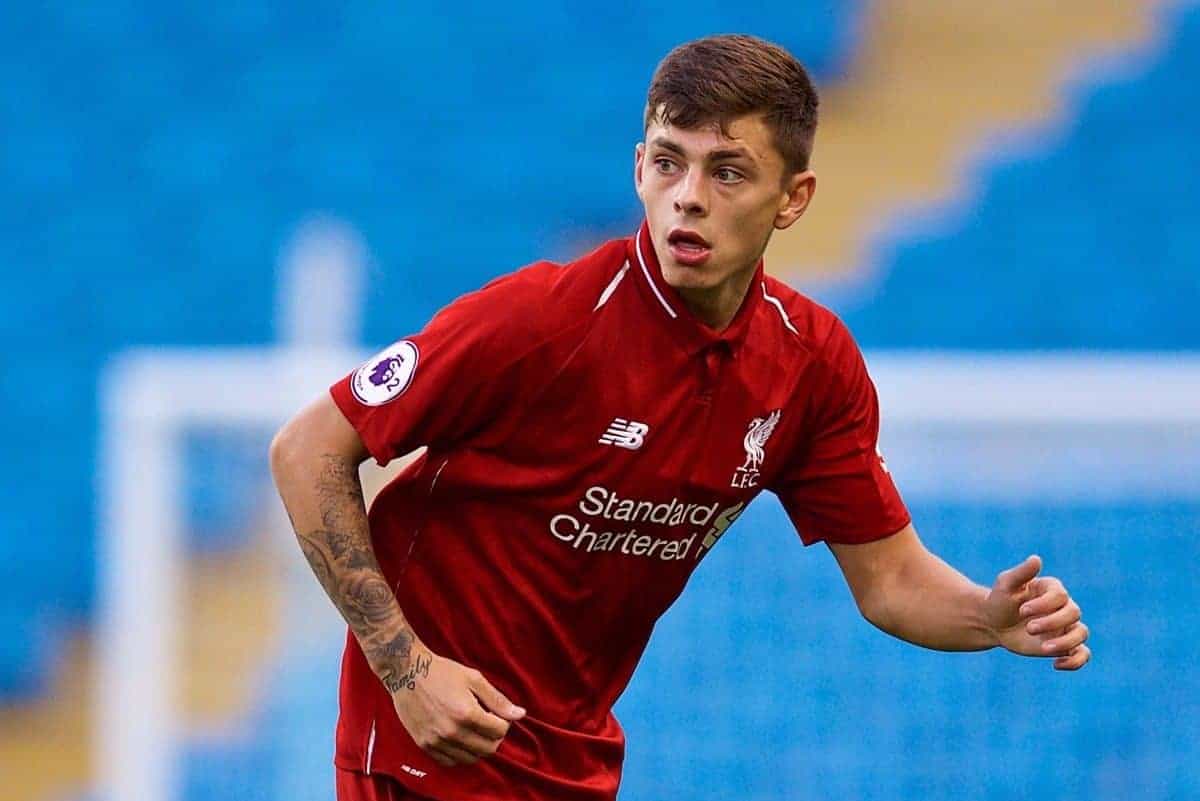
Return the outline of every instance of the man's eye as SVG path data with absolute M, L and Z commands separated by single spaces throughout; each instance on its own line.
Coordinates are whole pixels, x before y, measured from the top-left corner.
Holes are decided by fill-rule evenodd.
M 666 174 L 672 174 L 676 169 L 675 163 L 669 159 L 663 158 L 655 158 L 655 164 L 659 172 Z
M 735 183 L 740 181 L 744 178 L 740 173 L 730 168 L 720 168 L 714 174 L 718 181 L 725 183 Z

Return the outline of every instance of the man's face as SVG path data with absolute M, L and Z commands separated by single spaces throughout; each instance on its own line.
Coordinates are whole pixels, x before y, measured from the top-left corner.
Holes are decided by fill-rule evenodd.
M 772 131 L 760 115 L 750 115 L 732 120 L 724 136 L 716 124 L 686 130 L 653 122 L 646 132 L 646 141 L 637 146 L 635 158 L 635 182 L 646 213 L 650 234 L 667 284 L 679 290 L 713 290 L 755 268 L 774 229 L 790 226 L 804 211 L 815 187 L 815 178 L 810 171 L 787 174 L 784 159 L 774 144 Z

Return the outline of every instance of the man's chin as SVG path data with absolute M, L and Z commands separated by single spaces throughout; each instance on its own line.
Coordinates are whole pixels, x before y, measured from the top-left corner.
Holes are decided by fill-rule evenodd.
M 665 282 L 675 290 L 710 290 L 717 284 L 715 273 L 708 265 L 696 266 L 683 265 L 676 263 L 672 260 L 662 264 L 662 274 Z

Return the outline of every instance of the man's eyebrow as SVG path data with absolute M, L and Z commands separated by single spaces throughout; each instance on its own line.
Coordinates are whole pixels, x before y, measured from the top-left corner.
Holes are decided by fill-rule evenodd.
M 682 156 L 688 155 L 682 146 L 663 136 L 658 136 L 649 143 L 653 146 L 670 151 Z
M 753 161 L 753 156 L 747 149 L 740 147 L 734 148 L 725 148 L 713 151 L 707 155 L 707 160 L 712 161 L 741 158 Z M 673 152 L 686 158 L 687 153 L 681 145 L 663 136 L 658 136 L 649 144 L 656 147 Z
M 714 151 L 709 154 L 709 160 L 715 160 L 741 158 L 753 161 L 753 157 L 747 149 L 738 147 L 740 148 L 730 148 Z

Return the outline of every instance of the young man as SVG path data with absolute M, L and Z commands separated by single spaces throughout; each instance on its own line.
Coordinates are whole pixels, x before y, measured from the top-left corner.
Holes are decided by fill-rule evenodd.
M 778 494 L 805 543 L 824 541 L 833 551 L 863 615 L 886 632 L 931 649 L 980 650 L 1000 645 L 1018 654 L 1056 657 L 1056 669 L 1076 670 L 1090 659 L 1080 611 L 1057 579 L 1041 577 L 1037 556 L 1001 573 L 990 590 L 970 582 L 923 547 L 877 449 L 878 404 L 857 346 L 834 315 L 763 273 L 761 258 L 773 230 L 788 228 L 805 212 L 816 187 L 809 163 L 818 98 L 802 66 L 781 48 L 747 36 L 720 36 L 684 44 L 662 61 L 650 85 L 643 142 L 635 148 L 634 181 L 647 218 L 632 239 L 610 242 L 568 266 L 536 263 L 453 302 L 419 334 L 391 345 L 287 424 L 272 443 L 272 470 L 307 559 L 350 627 L 343 665 L 336 749 L 339 798 L 528 799 L 599 801 L 615 798 L 625 742 L 610 708 L 628 682 L 656 620 L 678 595 L 691 572 L 762 488 Z M 383 463 L 422 446 L 428 449 L 365 510 L 357 467 L 368 455 Z

